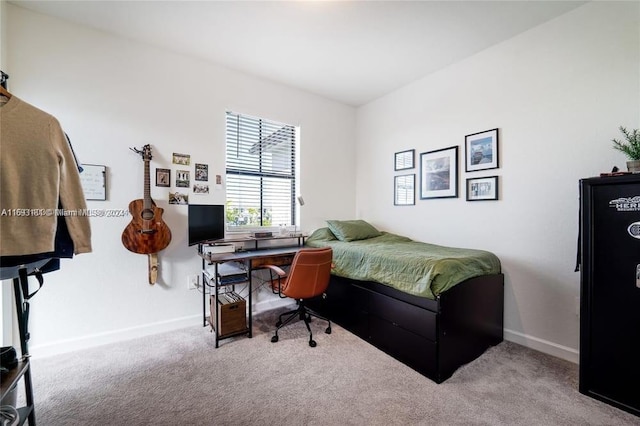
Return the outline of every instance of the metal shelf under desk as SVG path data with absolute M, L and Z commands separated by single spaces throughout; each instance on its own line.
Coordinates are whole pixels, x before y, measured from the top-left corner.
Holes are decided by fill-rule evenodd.
M 208 244 L 198 244 L 198 253 L 202 260 L 202 279 L 203 283 L 202 292 L 203 326 L 206 327 L 209 320 L 215 334 L 216 340 L 215 347 L 218 348 L 221 340 L 246 334 L 250 339 L 252 335 L 252 272 L 267 264 L 283 266 L 291 264 L 295 255 L 303 246 L 306 235 L 302 234 L 293 234 L 293 235 L 262 238 L 249 237 L 240 239 L 228 239 L 216 241 L 216 243 L 243 242 L 252 242 L 255 249 L 224 253 L 206 253 L 204 249 Z M 217 302 L 220 288 L 232 287 L 233 292 L 235 286 L 246 282 L 232 282 L 226 283 L 219 280 L 218 267 L 226 262 L 237 262 L 244 265 L 247 276 L 248 295 L 247 300 L 247 329 L 224 335 L 220 334 L 220 327 L 218 323 L 218 303 L 215 304 L 215 312 L 207 318 L 207 295 L 214 295 Z M 287 240 L 297 240 L 297 244 L 293 246 L 282 246 L 261 248 L 259 243 L 264 241 Z M 207 265 L 215 267 L 213 277 L 205 272 Z

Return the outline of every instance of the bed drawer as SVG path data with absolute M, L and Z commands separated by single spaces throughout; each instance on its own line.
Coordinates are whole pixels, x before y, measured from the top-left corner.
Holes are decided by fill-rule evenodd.
M 421 373 L 437 381 L 437 344 L 430 340 L 403 329 L 389 322 L 370 315 L 370 342 L 377 347 L 393 357 Z
M 351 285 L 338 278 L 331 282 L 324 296 L 325 297 L 311 299 L 307 301 L 307 306 L 318 313 L 330 319 L 349 331 L 364 339 L 368 339 L 368 314 L 367 309 L 368 291 L 356 286 Z
M 437 326 L 436 313 L 414 305 L 380 294 L 371 292 L 369 296 L 369 312 L 374 315 L 392 323 L 406 330 L 433 341 L 437 341 Z

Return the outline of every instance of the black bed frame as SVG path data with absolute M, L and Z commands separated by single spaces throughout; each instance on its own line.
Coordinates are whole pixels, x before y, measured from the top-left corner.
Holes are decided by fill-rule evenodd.
M 320 314 L 326 316 L 336 323 L 437 383 L 441 383 L 450 377 L 456 369 L 480 356 L 488 348 L 503 341 L 503 327 L 504 277 L 502 273 L 469 279 L 444 292 L 435 300 L 410 295 L 378 283 L 353 280 L 332 275 L 325 297 L 309 301 L 308 306 Z

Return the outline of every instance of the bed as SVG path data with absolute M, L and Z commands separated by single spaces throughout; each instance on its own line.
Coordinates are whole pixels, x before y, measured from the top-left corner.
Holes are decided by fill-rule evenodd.
M 323 315 L 437 383 L 443 382 L 453 374 L 456 369 L 480 356 L 486 349 L 503 341 L 503 288 L 504 282 L 499 259 L 488 251 L 446 247 L 414 241 L 406 237 L 379 231 L 365 221 L 327 221 L 329 227 L 317 229 L 307 239 L 305 245 L 311 247 L 332 247 L 334 254 L 332 276 L 325 297 L 310 301 L 309 307 Z

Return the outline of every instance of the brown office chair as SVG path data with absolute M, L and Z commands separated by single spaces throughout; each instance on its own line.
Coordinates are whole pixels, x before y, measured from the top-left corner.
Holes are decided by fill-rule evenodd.
M 309 344 L 312 348 L 316 346 L 310 326 L 312 316 L 328 321 L 328 326 L 324 333 L 331 334 L 331 321 L 317 314 L 306 307 L 305 300 L 320 296 L 324 293 L 328 286 L 332 264 L 332 248 L 311 249 L 307 248 L 301 250 L 295 255 L 288 274 L 279 267 L 271 265 L 265 265 L 271 272 L 271 284 L 274 292 L 284 298 L 289 297 L 297 300 L 298 308 L 280 315 L 276 325 L 277 329 L 271 340 L 274 343 L 278 341 L 278 331 L 297 317 L 304 321 L 309 333 Z M 277 276 L 272 275 L 275 271 Z

